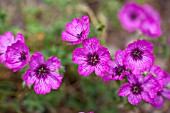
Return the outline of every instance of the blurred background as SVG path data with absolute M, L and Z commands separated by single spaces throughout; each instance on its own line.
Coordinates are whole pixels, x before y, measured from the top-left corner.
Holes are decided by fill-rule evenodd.
M 156 57 L 155 63 L 168 72 L 170 72 L 170 42 L 168 42 L 168 38 L 170 35 L 170 0 L 0 0 L 0 34 L 3 34 L 7 31 L 11 31 L 15 34 L 19 32 L 23 33 L 25 37 L 26 43 L 29 47 L 31 54 L 38 51 L 42 52 L 47 60 L 51 56 L 56 56 L 60 59 L 63 66 L 60 71 L 64 77 L 62 84 L 58 90 L 52 90 L 51 93 L 44 95 L 39 95 L 35 94 L 32 87 L 26 86 L 22 79 L 22 74 L 30 67 L 26 67 L 21 71 L 14 73 L 6 68 L 3 64 L 0 64 L 0 113 L 77 113 L 81 111 L 87 112 L 92 110 L 96 113 L 123 113 L 121 112 L 130 113 L 170 113 L 170 101 L 166 100 L 163 108 L 158 110 L 146 103 L 142 102 L 137 107 L 129 104 L 126 97 L 119 97 L 117 93 L 121 84 L 119 81 L 113 81 L 106 83 L 102 82 L 101 78 L 93 74 L 87 77 L 80 76 L 77 71 L 78 66 L 72 63 L 72 51 L 77 47 L 81 47 L 81 45 L 73 46 L 68 46 L 65 42 L 61 41 L 61 34 L 65 27 L 66 24 L 76 17 L 81 18 L 82 15 L 89 15 L 91 24 L 89 37 L 98 37 L 101 42 L 101 44 L 109 48 L 111 55 L 114 56 L 115 51 L 119 49 L 124 49 L 127 44 L 135 39 L 136 33 L 130 33 L 122 29 L 120 23 L 117 18 L 117 13 L 122 6 L 128 1 L 134 1 L 141 4 L 149 4 L 156 10 L 159 12 L 162 18 L 163 37 L 153 39 L 144 37 L 145 38 L 153 43 L 155 48 L 154 52 Z

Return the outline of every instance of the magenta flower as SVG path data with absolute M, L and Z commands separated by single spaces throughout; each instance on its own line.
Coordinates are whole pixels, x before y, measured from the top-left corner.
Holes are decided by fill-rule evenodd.
M 125 52 L 125 64 L 129 70 L 130 69 L 135 74 L 141 73 L 142 72 L 148 69 L 153 65 L 154 61 L 154 56 L 152 52 L 153 50 L 153 46 L 151 42 L 147 42 L 146 40 L 138 40 L 136 41 L 131 43 L 126 47 Z
M 97 38 L 93 38 L 91 39 L 87 39 L 82 43 L 83 47 L 84 48 L 77 48 L 73 51 L 73 55 L 72 60 L 74 63 L 79 64 L 78 71 L 80 75 L 88 76 L 89 75 L 94 71 L 95 71 L 96 75 L 101 76 L 103 76 L 105 72 L 106 72 L 110 69 L 109 68 L 107 64 L 107 63 L 110 59 L 110 57 L 111 57 L 109 52 L 108 49 L 102 46 L 100 46 L 100 44 Z
M 132 75 L 128 75 L 127 78 L 129 83 L 123 84 L 120 88 L 119 92 L 118 93 L 119 96 L 128 96 L 128 101 L 133 105 L 139 105 L 137 104 L 143 100 L 145 100 L 147 102 L 151 102 L 153 98 L 157 95 L 157 91 L 159 91 L 155 88 L 159 87 L 159 83 L 157 81 L 152 75 L 148 75 L 145 77 L 139 74 L 139 75 L 130 74 Z
M 124 64 L 124 60 L 125 52 L 121 50 L 118 50 L 115 55 L 114 57 L 114 61 L 108 61 L 108 64 L 110 68 L 108 72 L 107 72 L 105 76 L 103 76 L 102 80 L 105 82 L 107 82 L 111 80 L 123 80 L 124 76 L 129 74 L 129 73 L 126 68 Z
M 89 37 L 88 36 L 88 35 L 90 31 L 90 27 L 89 18 L 88 16 L 82 16 L 82 19 L 75 18 L 70 22 L 66 25 L 66 30 L 62 32 L 62 40 L 67 42 L 71 44 L 72 45 L 79 44 L 84 40 Z
M 5 53 L 6 51 L 8 46 L 12 46 L 11 45 L 19 40 L 24 43 L 24 37 L 21 33 L 17 33 L 15 40 L 14 38 L 14 34 L 13 36 L 12 32 L 6 32 L 5 34 L 1 35 L 0 36 L 0 63 L 3 63 L 5 60 Z
M 143 6 L 144 11 L 146 16 L 151 18 L 155 20 L 153 21 L 156 21 L 160 26 L 161 24 L 161 18 L 158 12 L 151 7 L 150 5 L 146 4 Z
M 139 26 L 141 22 L 141 20 L 143 20 L 145 16 L 143 9 L 141 6 L 134 2 L 129 2 L 125 4 L 121 10 L 120 8 L 120 11 L 118 13 L 118 18 L 121 23 L 122 27 L 126 30 L 130 32 L 137 30 L 138 30 Z
M 142 32 L 144 34 L 150 37 L 158 37 L 162 35 L 161 23 L 161 19 L 159 13 L 150 6 L 146 4 L 146 5 L 143 6 L 144 11 L 146 16 L 144 20 L 140 22 L 142 23 L 140 24 L 139 28 Z
M 158 91 L 156 97 L 152 99 L 154 100 L 150 102 L 153 107 L 158 108 L 162 108 L 162 107 L 164 103 L 163 97 L 164 97 L 170 100 L 170 90 L 166 88 L 164 88 L 170 81 L 170 75 L 166 73 L 165 73 L 162 79 L 164 83 L 162 85 L 162 80 L 161 83 L 159 79 L 161 78 L 157 77 L 156 78 L 159 82 L 159 83 L 161 86 L 162 87 L 161 90 Z
M 160 24 L 153 19 L 154 18 L 149 17 L 148 16 L 145 20 L 141 21 L 141 23 L 139 27 L 139 28 L 142 32 L 144 34 L 148 36 L 149 37 L 160 37 L 162 34 L 162 32 Z
M 50 57 L 46 62 L 44 62 L 44 58 L 42 54 L 39 52 L 37 52 L 33 54 L 31 58 L 30 63 L 29 62 L 30 67 L 23 76 L 23 78 L 27 85 L 31 85 L 34 84 L 34 91 L 38 94 L 45 94 L 50 92 L 52 88 L 53 89 L 58 89 L 62 81 L 62 77 L 63 78 L 59 73 L 55 72 L 56 70 L 60 68 L 60 60 L 58 60 L 58 58 L 54 56 Z
M 10 69 L 11 69 L 15 72 L 19 71 L 20 70 L 27 65 L 28 62 L 30 57 L 28 46 L 26 46 L 23 42 L 19 41 L 15 42 L 17 43 L 14 43 L 10 46 L 8 46 L 5 54 L 5 58 L 6 60 L 4 62 L 7 68 L 8 67 Z

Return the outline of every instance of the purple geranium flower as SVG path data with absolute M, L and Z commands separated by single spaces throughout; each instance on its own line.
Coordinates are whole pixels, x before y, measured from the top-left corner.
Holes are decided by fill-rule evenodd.
M 135 74 L 137 74 L 144 71 L 148 69 L 153 65 L 154 61 L 154 56 L 152 52 L 153 50 L 153 46 L 151 42 L 148 42 L 144 40 L 138 40 L 136 41 L 131 43 L 126 47 L 125 52 L 125 64 L 129 70 L 130 69 Z
M 127 83 L 121 86 L 119 91 L 118 94 L 120 96 L 128 96 L 128 100 L 131 104 L 136 105 L 143 100 L 145 100 L 147 102 L 151 102 L 152 100 L 156 95 L 158 90 L 157 91 L 157 87 L 159 87 L 159 83 L 157 81 L 152 75 L 148 75 L 145 77 L 144 78 L 141 74 L 137 75 L 131 74 L 132 75 L 128 75 L 127 78 L 129 82 L 130 83 Z
M 124 76 L 129 74 L 129 72 L 127 70 L 125 65 L 124 64 L 124 60 L 125 52 L 121 50 L 118 50 L 115 55 L 114 57 L 114 61 L 108 61 L 108 64 L 110 68 L 108 72 L 107 72 L 105 76 L 103 76 L 102 80 L 106 82 L 110 81 L 111 80 L 123 80 Z
M 162 88 L 165 87 L 170 81 L 170 75 L 167 73 L 165 73 L 162 79 L 164 82 L 164 83 L 163 85 L 161 80 L 161 83 L 159 79 L 161 78 L 157 77 L 155 78 L 160 82 L 158 83 L 162 86 L 161 91 L 160 89 L 157 93 L 157 95 L 154 99 L 153 97 L 153 101 L 150 102 L 153 107 L 158 108 L 162 108 L 162 107 L 164 103 L 163 97 L 164 97 L 170 100 L 170 90 L 166 88 Z
M 141 23 L 139 27 L 139 28 L 142 32 L 144 34 L 150 37 L 158 37 L 162 35 L 161 24 L 161 19 L 159 13 L 156 11 L 150 6 L 146 4 L 146 5 L 143 6 L 144 11 L 145 15 L 145 19 L 141 21 Z
M 143 7 L 146 17 L 147 16 L 154 19 L 160 26 L 161 24 L 161 18 L 158 12 L 151 7 L 151 6 L 147 4 L 146 3 Z
M 162 35 L 162 32 L 160 24 L 153 19 L 154 18 L 148 17 L 142 21 L 141 20 L 141 24 L 140 24 L 139 28 L 142 32 L 144 34 L 150 37 L 158 37 Z
M 79 44 L 88 37 L 89 31 L 90 33 L 90 28 L 89 17 L 87 16 L 82 16 L 82 19 L 75 18 L 70 22 L 66 25 L 66 30 L 62 32 L 62 40 L 66 41 L 67 42 L 68 42 L 73 45 L 78 44 Z
M 30 67 L 23 76 L 23 78 L 27 85 L 30 85 L 34 84 L 34 91 L 38 94 L 45 94 L 50 92 L 52 88 L 53 89 L 58 89 L 62 81 L 62 77 L 63 78 L 59 73 L 55 72 L 56 70 L 60 68 L 60 60 L 58 60 L 58 58 L 54 56 L 50 57 L 46 62 L 44 62 L 44 58 L 42 54 L 39 52 L 37 52 L 33 54 L 30 61 Z
M 123 28 L 130 32 L 134 31 L 138 29 L 141 22 L 141 20 L 143 20 L 145 16 L 144 13 L 143 8 L 139 5 L 137 3 L 131 2 L 127 2 L 129 3 L 126 3 L 123 7 L 118 13 L 118 18 L 121 23 L 121 24 Z
M 24 37 L 21 33 L 17 33 L 16 37 L 14 40 L 14 36 L 12 32 L 6 32 L 5 34 L 1 35 L 0 36 L 0 61 L 2 64 L 5 60 L 5 54 L 4 54 L 6 51 L 8 46 L 10 46 L 14 43 L 15 43 L 19 40 L 24 43 Z
M 76 48 L 73 52 L 73 56 L 72 61 L 77 64 L 79 64 L 78 71 L 80 75 L 88 76 L 90 74 L 94 71 L 95 71 L 96 75 L 101 76 L 103 76 L 106 71 L 108 71 L 109 67 L 108 67 L 107 63 L 110 59 L 110 57 L 111 57 L 109 52 L 108 49 L 102 46 L 100 46 L 100 44 L 97 38 L 93 38 L 91 39 L 87 39 L 82 43 L 83 47 L 84 48 Z
M 10 69 L 11 69 L 15 72 L 19 71 L 20 70 L 27 65 L 28 62 L 30 57 L 28 46 L 26 46 L 23 42 L 19 41 L 15 42 L 17 43 L 14 43 L 10 46 L 8 46 L 5 54 L 5 58 L 6 60 L 4 62 L 6 66 Z

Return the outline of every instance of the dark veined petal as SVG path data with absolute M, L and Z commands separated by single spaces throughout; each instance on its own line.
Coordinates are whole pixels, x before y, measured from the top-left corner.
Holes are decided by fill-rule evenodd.
M 77 64 L 81 64 L 86 62 L 88 58 L 87 57 L 88 53 L 87 52 L 84 48 L 76 48 L 73 52 L 72 58 L 72 62 L 76 63 Z
M 159 109 L 160 107 L 161 109 L 164 103 L 163 97 L 161 95 L 159 96 L 155 96 L 157 97 L 153 98 L 153 101 L 151 103 L 152 106 Z
M 134 94 L 130 94 L 128 97 L 128 101 L 133 105 L 138 105 L 138 103 L 142 101 L 142 96 L 138 94 L 139 95 Z
M 44 79 L 45 78 L 40 78 L 38 82 L 37 80 L 34 84 L 34 91 L 38 94 L 46 94 L 50 92 L 51 91 L 51 87 L 48 85 Z
M 30 60 L 30 68 L 33 70 L 37 68 L 41 65 L 44 64 L 44 59 L 43 55 L 39 52 L 35 52 L 32 56 Z
M 84 49 L 85 47 L 86 51 L 90 52 L 88 53 L 93 53 L 97 51 L 99 46 L 100 46 L 100 43 L 98 39 L 94 37 L 95 38 L 87 39 L 82 43 Z
M 47 67 L 50 71 L 54 71 L 59 69 L 61 65 L 60 62 L 60 60 L 55 56 L 51 56 L 46 62 L 46 69 Z
M 124 85 L 120 86 L 120 89 L 118 93 L 119 96 L 127 96 L 132 93 L 131 88 L 131 87 L 130 83 L 125 83 L 127 84 L 122 84 Z
M 79 74 L 84 76 L 88 76 L 94 71 L 95 67 L 90 65 L 86 63 L 82 64 L 80 64 L 78 68 L 78 70 Z

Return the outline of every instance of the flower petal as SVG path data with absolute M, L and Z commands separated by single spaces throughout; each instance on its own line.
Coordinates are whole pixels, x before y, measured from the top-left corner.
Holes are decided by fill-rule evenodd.
M 110 60 L 111 56 L 107 48 L 106 48 L 102 46 L 98 47 L 98 49 L 96 53 L 97 54 L 98 54 L 100 61 L 104 62 L 108 62 Z
M 21 41 L 23 44 L 25 40 L 23 34 L 19 33 L 17 33 L 16 37 L 15 42 L 20 41 Z
M 141 95 L 134 94 L 130 94 L 128 97 L 128 101 L 133 105 L 138 105 L 138 103 L 142 101 L 142 99 Z
M 49 86 L 53 89 L 58 89 L 59 88 L 62 81 L 62 77 L 63 78 L 59 73 L 54 72 L 50 72 L 46 79 L 45 80 L 45 81 L 47 84 Z
M 86 63 L 82 64 L 80 64 L 78 68 L 78 71 L 80 75 L 87 76 L 91 74 L 94 70 L 94 66 L 89 65 Z
M 45 94 L 50 92 L 51 91 L 51 87 L 48 86 L 44 79 L 45 78 L 39 78 L 39 81 L 35 82 L 34 87 L 34 91 L 38 94 Z
M 165 88 L 164 88 L 161 93 L 161 95 L 168 99 L 170 99 L 170 90 Z
M 98 39 L 94 37 L 95 38 L 87 39 L 82 43 L 84 49 L 85 48 L 89 53 L 93 53 L 97 51 L 99 46 L 100 46 L 100 43 Z
M 88 53 L 87 52 L 84 48 L 76 48 L 73 52 L 72 58 L 72 62 L 77 63 L 75 64 L 80 64 L 85 63 L 88 58 L 87 57 Z
M 117 50 L 115 54 L 114 59 L 115 60 L 117 64 L 122 65 L 120 66 L 124 65 L 125 56 L 124 58 L 125 54 L 126 53 L 122 50 Z
M 46 62 L 46 66 L 49 70 L 54 71 L 59 69 L 61 65 L 60 62 L 60 60 L 55 56 L 51 56 Z
M 120 86 L 120 89 L 118 93 L 119 96 L 127 96 L 132 93 L 131 91 L 131 87 L 130 83 L 125 83 L 127 84 L 122 84 L 124 85 Z
M 65 31 L 63 31 L 62 34 L 62 39 L 63 41 L 72 42 L 78 41 L 78 38 L 75 36 Z
M 141 94 L 143 99 L 147 102 L 152 102 L 152 98 L 150 96 L 148 92 L 142 91 Z
M 42 64 L 44 64 L 44 59 L 43 55 L 39 52 L 35 52 L 32 56 L 30 62 L 30 68 L 33 70 L 37 68 Z
M 105 63 L 97 63 L 97 65 L 95 67 L 95 74 L 98 76 L 104 76 L 105 73 L 109 70 L 109 66 Z
M 161 96 L 155 96 L 157 97 L 153 98 L 153 101 L 151 103 L 152 106 L 159 109 L 160 107 L 161 109 L 164 103 L 163 97 Z
M 34 84 L 35 81 L 37 81 L 36 72 L 33 71 L 32 72 L 29 68 L 23 76 L 23 80 L 27 83 L 25 84 L 30 85 Z

